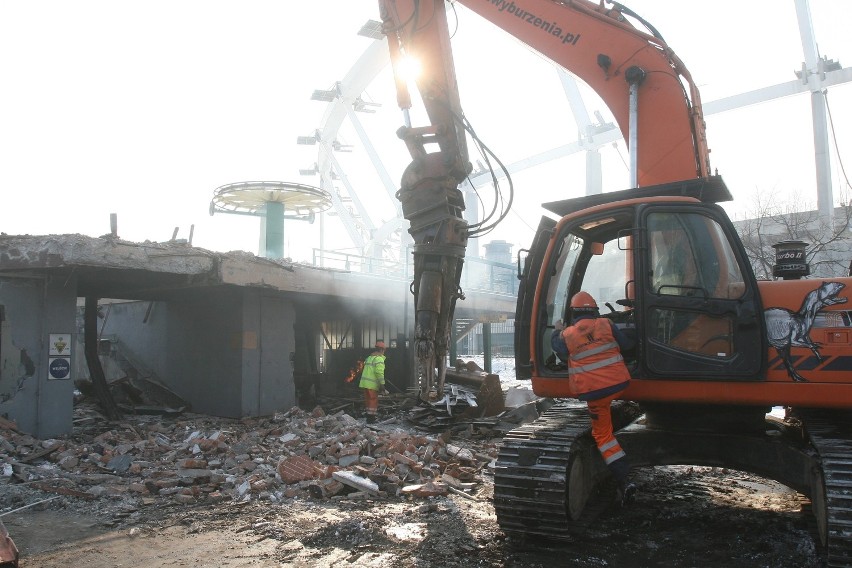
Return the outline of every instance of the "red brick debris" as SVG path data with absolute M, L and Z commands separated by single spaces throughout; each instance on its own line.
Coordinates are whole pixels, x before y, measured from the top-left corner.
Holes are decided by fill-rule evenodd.
M 496 458 L 496 444 L 478 442 L 478 450 L 463 448 L 464 440 L 448 444 L 443 436 L 429 436 L 392 424 L 367 425 L 343 412 L 327 415 L 320 406 L 309 412 L 295 408 L 272 417 L 234 420 L 185 413 L 177 418 L 134 416 L 119 422 L 109 422 L 94 411 L 77 407 L 73 435 L 43 441 L 21 432 L 9 421 L 0 422 L 0 486 L 24 482 L 51 493 L 86 499 L 140 499 L 144 502 L 170 500 L 184 503 L 223 500 L 265 500 L 274 502 L 295 498 L 333 498 L 360 493 L 350 474 L 334 479 L 334 471 L 347 471 L 368 481 L 368 487 L 378 487 L 371 497 L 421 496 L 472 491 L 481 480 L 482 471 Z

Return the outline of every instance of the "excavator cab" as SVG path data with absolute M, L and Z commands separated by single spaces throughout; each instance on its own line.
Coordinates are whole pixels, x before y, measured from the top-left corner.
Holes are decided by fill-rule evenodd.
M 501 529 L 512 535 L 542 535 L 560 540 L 595 517 L 609 474 L 590 434 L 591 422 L 587 409 L 572 399 L 567 367 L 555 354 L 552 341 L 559 321 L 571 322 L 570 298 L 582 289 L 594 296 L 602 315 L 636 340 L 634 349 L 621 353 L 633 379 L 612 408 L 615 434 L 634 468 L 665 465 L 709 465 L 749 471 L 775 480 L 811 498 L 820 542 L 826 548 L 830 566 L 850 566 L 852 541 L 842 527 L 849 516 L 848 501 L 835 497 L 847 493 L 850 479 L 849 360 L 846 279 L 757 282 L 733 225 L 717 202 L 728 194 L 720 178 L 701 178 L 693 181 L 645 187 L 545 204 L 560 220 L 543 219 L 527 256 L 519 289 L 516 335 L 516 374 L 530 376 L 535 394 L 560 400 L 531 425 L 514 430 L 504 439 L 495 468 L 494 506 Z M 766 414 L 772 406 L 785 406 L 793 420 L 782 421 Z
M 634 379 L 727 380 L 762 380 L 766 364 L 766 339 L 757 284 L 741 244 L 730 221 L 718 205 L 689 196 L 678 183 L 676 192 L 668 185 L 643 189 L 643 196 L 634 198 L 636 190 L 606 194 L 613 201 L 606 203 L 601 195 L 562 202 L 554 210 L 567 214 L 555 227 L 544 225 L 546 231 L 538 236 L 526 260 L 537 269 L 525 271 L 524 279 L 542 278 L 537 287 L 533 281 L 523 281 L 518 304 L 520 321 L 531 321 L 529 355 L 532 362 L 533 388 L 542 396 L 568 397 L 566 368 L 554 355 L 550 340 L 560 321 L 571 323 L 569 300 L 579 290 L 589 291 L 599 304 L 602 317 L 610 318 L 624 333 L 637 339 L 635 348 L 623 354 Z M 536 291 L 532 301 L 526 296 Z

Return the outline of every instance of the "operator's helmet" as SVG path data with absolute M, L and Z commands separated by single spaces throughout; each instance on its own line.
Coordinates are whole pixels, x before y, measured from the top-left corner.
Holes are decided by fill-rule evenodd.
M 598 305 L 592 296 L 588 293 L 584 291 L 580 291 L 571 298 L 570 306 L 574 313 L 589 312 L 596 312 L 598 309 Z

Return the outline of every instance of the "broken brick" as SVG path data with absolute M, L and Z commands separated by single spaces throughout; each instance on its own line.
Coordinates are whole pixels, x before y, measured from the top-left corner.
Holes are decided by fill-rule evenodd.
M 302 481 L 318 478 L 316 464 L 312 459 L 304 455 L 300 455 L 282 459 L 277 466 L 277 470 L 283 482 L 287 484 L 291 484 Z
M 403 495 L 415 495 L 421 497 L 427 497 L 442 496 L 447 494 L 449 490 L 446 484 L 438 482 L 428 482 L 424 484 L 419 484 L 403 487 L 401 491 Z
M 410 467 L 416 465 L 417 461 L 413 459 L 399 453 L 395 453 L 391 456 L 395 461 L 399 463 L 404 464 Z

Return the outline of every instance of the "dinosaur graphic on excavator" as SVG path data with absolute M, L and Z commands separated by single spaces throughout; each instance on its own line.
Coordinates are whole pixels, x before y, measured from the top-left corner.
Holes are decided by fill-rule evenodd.
M 846 284 L 838 282 L 823 282 L 816 288 L 806 295 L 799 310 L 795 312 L 785 308 L 767 308 L 764 313 L 767 327 L 767 334 L 770 345 L 776 349 L 784 364 L 790 376 L 794 381 L 807 382 L 795 369 L 791 357 L 791 348 L 796 347 L 809 349 L 819 362 L 823 360 L 820 354 L 820 344 L 814 341 L 810 334 L 818 313 L 829 306 L 846 303 L 848 298 L 838 296 Z

